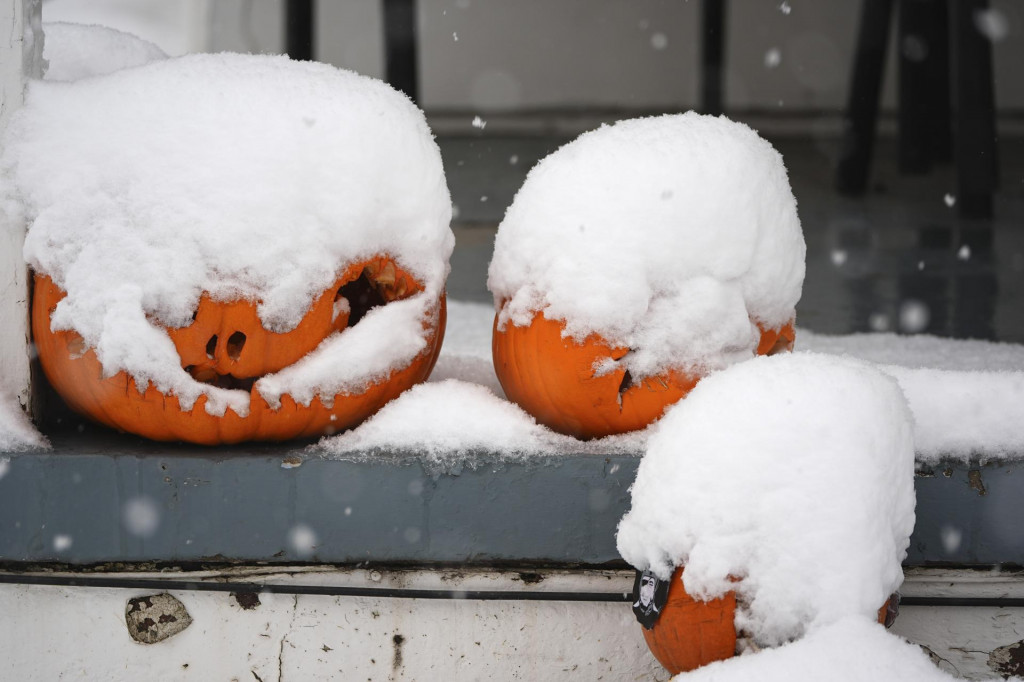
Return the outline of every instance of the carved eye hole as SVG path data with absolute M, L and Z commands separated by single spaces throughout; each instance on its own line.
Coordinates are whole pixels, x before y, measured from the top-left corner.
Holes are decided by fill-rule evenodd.
M 381 292 L 381 288 L 377 281 L 372 278 L 365 267 L 358 278 L 341 286 L 336 295 L 335 299 L 344 298 L 348 301 L 350 308 L 348 327 L 352 327 L 360 321 L 369 310 L 387 302 Z
M 218 335 L 213 335 L 207 342 L 205 351 L 208 358 L 213 359 L 216 350 L 218 339 Z
M 231 360 L 237 361 L 239 358 L 246 341 L 246 335 L 240 331 L 236 331 L 228 339 L 226 348 L 227 353 Z

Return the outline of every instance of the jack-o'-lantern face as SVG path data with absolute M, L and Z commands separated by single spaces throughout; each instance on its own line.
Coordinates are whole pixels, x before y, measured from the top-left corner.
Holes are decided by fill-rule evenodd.
M 306 406 L 283 394 L 279 406 L 271 406 L 253 386 L 262 377 L 289 367 L 319 346 L 327 337 L 357 324 L 369 309 L 420 293 L 424 286 L 389 258 L 382 256 L 350 265 L 333 285 L 318 296 L 297 326 L 284 334 L 265 330 L 253 301 L 218 302 L 203 294 L 191 325 L 166 330 L 179 354 L 181 365 L 197 382 L 250 393 L 249 412 L 243 417 L 228 409 L 221 417 L 206 412 L 204 395 L 188 411 L 180 409 L 177 397 L 163 394 L 150 384 L 141 392 L 125 371 L 106 378 L 95 354 L 75 331 L 50 331 L 50 315 L 65 294 L 48 277 L 36 274 L 32 319 L 35 341 L 42 366 L 52 386 L 73 409 L 111 427 L 157 440 L 179 440 L 204 444 L 232 443 L 247 440 L 280 440 L 337 432 L 358 424 L 398 394 L 429 376 L 441 347 L 445 323 L 445 301 L 442 293 L 426 331 L 427 345 L 408 365 L 393 370 L 383 381 L 369 382 L 359 391 L 334 396 L 329 401 L 316 397 Z

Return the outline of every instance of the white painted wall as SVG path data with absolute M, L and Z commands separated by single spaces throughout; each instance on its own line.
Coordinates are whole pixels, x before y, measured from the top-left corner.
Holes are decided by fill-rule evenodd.
M 30 399 L 28 308 L 29 296 L 27 269 L 22 257 L 25 226 L 20 216 L 8 214 L 0 206 L 0 391 L 13 395 L 27 410 Z M 10 35 L 10 41 L 0 41 L 0 135 L 6 127 L 11 115 L 22 104 L 26 78 L 42 74 L 42 38 L 38 0 L 0 0 L 0 35 Z
M 669 676 L 648 651 L 628 603 L 440 600 L 393 598 L 260 594 L 260 605 L 245 611 L 229 593 L 171 590 L 194 620 L 185 631 L 157 644 L 143 645 L 130 640 L 125 623 L 126 600 L 158 591 L 13 585 L 0 585 L 0 639 L 5 649 L 0 661 L 0 679 L 30 682 L 64 679 L 101 680 L 225 680 L 275 682 L 286 680 L 530 680 L 667 680 Z M 617 592 L 632 589 L 633 571 L 542 571 L 538 583 L 524 584 L 516 573 L 480 570 L 446 571 L 240 567 L 223 573 L 188 574 L 190 581 L 227 579 L 289 585 L 335 585 L 439 590 L 548 591 Z M 942 668 L 970 679 L 993 679 L 996 673 L 989 665 L 989 651 L 1024 640 L 1024 608 L 941 607 L 903 607 L 892 632 L 929 648 Z M 904 595 L 923 597 L 1024 597 L 1024 579 L 1020 575 L 928 569 L 911 571 L 903 588 Z M 174 573 L 120 574 L 123 578 L 174 578 Z
M 32 682 L 68 679 L 118 681 L 141 680 L 235 680 L 242 682 L 385 680 L 457 681 L 468 680 L 525 680 L 531 682 L 582 680 L 667 680 L 669 676 L 650 654 L 628 604 L 525 601 L 478 601 L 262 594 L 257 608 L 244 611 L 228 593 L 171 591 L 182 602 L 194 621 L 186 630 L 162 642 L 145 646 L 130 639 L 124 622 L 127 599 L 155 593 L 151 591 L 0 585 L 0 639 L 5 653 L 0 659 L 0 679 Z M 515 574 L 447 571 L 329 571 L 300 569 L 300 574 L 269 576 L 273 582 L 437 589 L 521 590 L 526 589 L 631 590 L 632 572 L 619 575 L 600 572 L 555 575 L 537 585 L 524 585 Z M 231 574 L 237 580 L 247 569 L 242 569 Z

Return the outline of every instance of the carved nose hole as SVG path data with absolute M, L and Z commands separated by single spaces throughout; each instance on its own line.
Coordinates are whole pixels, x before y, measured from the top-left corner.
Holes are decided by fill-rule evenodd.
M 238 360 L 245 344 L 246 336 L 243 332 L 235 332 L 229 337 L 226 348 L 228 356 L 234 361 Z
M 213 335 L 208 341 L 206 345 L 206 354 L 208 358 L 213 359 L 217 344 L 218 340 L 218 335 Z

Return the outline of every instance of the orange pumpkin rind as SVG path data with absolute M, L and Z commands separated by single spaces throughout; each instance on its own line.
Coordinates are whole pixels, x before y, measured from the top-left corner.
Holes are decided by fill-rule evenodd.
M 660 664 L 673 675 L 691 671 L 714 662 L 730 658 L 735 655 L 739 638 L 735 626 L 735 616 L 737 608 L 737 599 L 735 591 L 730 591 L 721 597 L 705 601 L 695 599 L 687 593 L 682 580 L 683 567 L 679 566 L 671 578 L 667 601 L 658 619 L 650 630 L 642 628 L 643 636 L 648 647 Z M 893 602 L 898 603 L 898 595 L 893 595 L 878 609 L 877 620 L 879 624 L 886 624 L 886 616 Z
M 492 350 L 495 370 L 506 396 L 543 424 L 559 432 L 583 439 L 590 439 L 642 429 L 659 419 L 666 407 L 680 400 L 696 385 L 701 377 L 673 370 L 635 382 L 625 369 L 617 368 L 602 374 L 595 371 L 595 366 L 604 361 L 621 359 L 629 350 L 612 346 L 596 333 L 579 342 L 563 335 L 565 324 L 537 313 L 529 325 L 519 326 L 510 323 L 499 329 L 499 315 L 495 316 L 492 337 Z M 795 335 L 793 322 L 778 329 L 761 329 L 762 333 L 756 352 L 761 355 L 791 350 Z
M 250 397 L 249 413 L 243 417 L 228 408 L 221 417 L 206 412 L 206 395 L 200 396 L 189 410 L 181 410 L 177 396 L 164 394 L 151 385 L 140 391 L 134 380 L 122 371 L 106 378 L 95 353 L 75 331 L 51 331 L 49 317 L 65 294 L 47 275 L 35 274 L 31 324 L 40 362 L 51 385 L 72 409 L 113 428 L 161 441 L 183 441 L 206 445 L 227 444 L 250 440 L 282 440 L 335 433 L 357 425 L 399 394 L 428 377 L 440 352 L 446 321 L 445 296 L 441 294 L 425 349 L 407 365 L 393 370 L 384 380 L 368 383 L 359 393 L 341 394 L 322 400 L 318 395 L 306 406 L 283 394 L 279 408 L 269 406 L 253 385 L 258 378 L 289 366 L 318 346 L 328 336 L 349 326 L 351 310 L 338 303 L 343 294 L 361 293 L 382 304 L 418 293 L 424 288 L 390 258 L 381 255 L 349 266 L 336 283 L 319 296 L 295 329 L 280 334 L 263 329 L 255 304 L 249 301 L 217 302 L 204 293 L 192 324 L 167 331 L 179 352 L 183 368 L 198 381 L 222 387 L 248 390 Z

